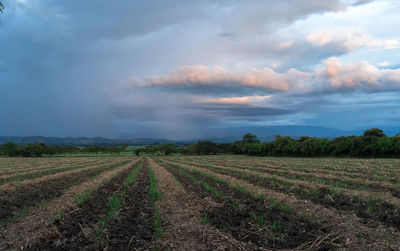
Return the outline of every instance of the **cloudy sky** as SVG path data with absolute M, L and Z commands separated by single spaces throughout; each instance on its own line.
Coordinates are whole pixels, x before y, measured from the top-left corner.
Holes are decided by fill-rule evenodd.
M 131 137 L 159 137 L 178 139 L 210 136 L 215 128 L 254 125 L 313 125 L 343 129 L 400 125 L 400 0 L 291 0 L 283 1 L 261 0 L 238 1 L 234 0 L 169 0 L 124 1 L 84 0 L 4 0 L 5 11 L 0 17 L 0 135 L 89 136 L 100 136 L 116 138 Z

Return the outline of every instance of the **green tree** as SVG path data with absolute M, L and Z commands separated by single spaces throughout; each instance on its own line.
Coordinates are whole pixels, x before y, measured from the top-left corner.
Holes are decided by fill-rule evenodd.
M 200 154 L 216 154 L 217 150 L 217 144 L 211 141 L 199 141 L 197 144 L 197 153 Z
M 11 157 L 13 156 L 17 156 L 19 154 L 18 150 L 18 146 L 15 144 L 11 142 L 9 142 L 5 144 L 4 143 L 3 148 L 4 154 Z
M 257 137 L 257 136 L 250 133 L 248 133 L 244 135 L 242 139 L 243 142 L 246 143 L 260 143 L 260 142 Z
M 45 154 L 46 149 L 46 145 L 44 143 L 40 142 L 40 143 L 33 144 L 32 147 L 31 155 L 38 157 L 41 157 L 44 152 Z
M 139 147 L 138 149 L 134 149 L 136 150 L 134 151 L 136 156 L 140 156 L 141 149 Z
M 0 13 L 3 13 L 4 7 L 4 6 L 0 0 Z
M 371 128 L 373 129 L 369 129 L 364 132 L 363 137 L 379 138 L 386 137 L 386 136 L 382 130 L 378 128 Z
M 166 144 L 162 145 L 162 150 L 164 151 L 165 155 L 169 155 L 173 153 L 176 153 L 177 152 L 176 145 L 172 143 L 168 143 L 170 144 Z

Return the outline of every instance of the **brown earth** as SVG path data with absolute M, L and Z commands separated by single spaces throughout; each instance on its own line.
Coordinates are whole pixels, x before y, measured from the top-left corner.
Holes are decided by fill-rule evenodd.
M 317 247 L 321 250 L 329 250 L 335 247 L 340 247 L 341 236 L 336 236 L 318 224 L 301 217 L 296 216 L 294 213 L 288 212 L 270 205 L 263 200 L 254 197 L 213 179 L 205 177 L 195 172 L 184 170 L 197 180 L 203 181 L 224 195 L 224 198 L 217 197 L 202 186 L 196 184 L 190 179 L 181 174 L 177 169 L 168 167 L 168 170 L 189 190 L 203 198 L 211 197 L 222 204 L 205 213 L 212 223 L 222 229 L 228 230 L 238 240 L 253 243 L 259 248 L 270 248 L 274 249 L 291 248 L 295 248 L 308 243 L 313 243 L 320 236 L 331 236 Z M 331 243 L 332 238 L 335 241 Z
M 74 174 L 59 176 L 55 178 L 48 178 L 46 181 L 34 186 L 25 186 L 16 188 L 14 191 L 7 193 L 3 193 L 0 197 L 0 219 L 3 224 L 26 208 L 28 208 L 51 199 L 61 196 L 65 190 L 74 185 L 76 185 L 86 180 L 99 174 L 104 171 L 110 170 L 126 163 L 125 161 L 121 163 L 116 163 L 89 169 L 80 170 L 79 174 Z
M 214 227 L 204 225 L 201 221 L 202 212 L 211 207 L 216 203 L 211 200 L 205 200 L 201 199 L 194 194 L 188 194 L 178 182 L 162 167 L 157 164 L 150 158 L 149 163 L 154 170 L 158 181 L 157 185 L 163 195 L 162 199 L 158 203 L 159 209 L 163 217 L 163 227 L 166 229 L 162 236 L 157 239 L 155 245 L 164 250 L 249 250 L 250 245 L 244 243 L 240 243 L 230 236 L 222 234 L 219 230 Z
M 232 177 L 228 175 L 221 174 L 193 166 L 180 165 L 193 169 L 205 172 L 227 180 L 231 184 L 244 186 L 246 189 L 261 195 L 265 195 L 266 199 L 273 199 L 279 201 L 279 203 L 291 205 L 296 212 L 315 219 L 323 226 L 333 226 L 335 229 L 335 233 L 343 235 L 346 240 L 346 247 L 352 250 L 387 250 L 393 247 L 400 248 L 400 233 L 394 228 L 388 227 L 377 222 L 365 222 L 352 213 L 328 209 L 320 205 L 316 205 L 307 200 L 303 200 L 296 198 L 289 194 L 263 188 L 255 186 L 243 180 Z
M 231 176 L 248 181 L 252 184 L 258 185 L 266 188 L 280 191 L 280 192 L 293 194 L 302 199 L 306 199 L 312 201 L 313 203 L 322 205 L 328 208 L 334 208 L 341 210 L 355 212 L 357 216 L 366 220 L 371 220 L 379 221 L 389 226 L 395 227 L 400 230 L 400 211 L 396 204 L 391 204 L 397 201 L 388 195 L 385 196 L 390 198 L 387 199 L 390 203 L 383 201 L 368 201 L 368 199 L 371 194 L 366 192 L 351 191 L 351 195 L 348 191 L 334 196 L 327 186 L 323 185 L 315 184 L 299 180 L 288 180 L 285 178 L 275 178 L 281 184 L 266 180 L 264 177 L 274 178 L 270 174 L 247 170 L 236 170 L 231 168 L 213 165 L 215 168 L 209 170 L 222 174 Z M 311 189 L 317 192 L 316 194 L 307 192 Z M 201 168 L 209 169 L 209 166 L 198 166 Z M 377 194 L 376 198 L 381 198 L 380 193 L 373 192 Z M 170 162 L 171 163 L 179 164 L 180 163 Z
M 111 220 L 106 228 L 106 233 L 104 238 L 102 241 L 101 249 L 108 250 L 148 250 L 151 246 L 152 238 L 154 230 L 153 225 L 153 210 L 149 200 L 149 184 L 150 186 L 149 171 L 147 161 L 145 161 L 136 179 L 135 184 L 130 186 L 126 193 L 126 197 L 117 216 Z
M 122 189 L 124 181 L 133 170 L 138 166 L 138 161 L 136 164 L 116 175 L 106 184 L 98 188 L 85 203 L 76 209 L 65 213 L 61 218 L 57 219 L 49 226 L 48 234 L 42 236 L 29 246 L 28 249 L 43 250 L 97 250 L 95 233 L 99 219 L 106 214 L 108 207 L 108 198 L 110 197 Z
M 113 170 L 103 172 L 96 179 L 87 181 L 72 187 L 66 191 L 63 195 L 38 208 L 38 209 L 30 211 L 26 217 L 20 218 L 17 222 L 11 223 L 0 231 L 0 242 L 4 245 L 0 245 L 0 249 L 5 249 L 6 245 L 14 246 L 19 249 L 26 247 L 31 241 L 40 237 L 47 233 L 46 227 L 49 223 L 47 221 L 48 219 L 53 218 L 63 212 L 72 211 L 78 207 L 74 201 L 75 196 L 81 194 L 85 191 L 93 191 L 102 185 L 103 180 L 107 179 L 124 170 L 130 167 L 140 160 L 136 159 L 128 164 L 119 167 Z

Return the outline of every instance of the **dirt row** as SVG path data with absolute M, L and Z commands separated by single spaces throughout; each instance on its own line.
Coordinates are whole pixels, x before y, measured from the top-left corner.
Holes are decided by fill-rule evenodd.
M 135 159 L 129 163 L 112 170 L 102 172 L 97 178 L 91 179 L 68 189 L 63 195 L 36 209 L 30 211 L 26 217 L 22 217 L 16 222 L 11 223 L 4 228 L 0 229 L 0 245 L 0 250 L 4 249 L 8 246 L 12 246 L 18 249 L 21 249 L 25 247 L 33 240 L 38 238 L 38 236 L 42 236 L 47 234 L 46 227 L 48 220 L 54 218 L 58 215 L 62 215 L 63 212 L 72 211 L 78 207 L 74 200 L 76 197 L 84 192 L 89 192 L 94 191 L 103 184 L 105 180 L 107 180 L 138 162 L 140 161 L 140 157 L 139 159 Z
M 333 226 L 335 229 L 335 233 L 345 236 L 347 247 L 353 250 L 385 250 L 389 247 L 400 248 L 400 233 L 393 228 L 384 225 L 377 222 L 366 221 L 361 219 L 351 212 L 339 211 L 327 208 L 321 205 L 317 205 L 312 203 L 308 200 L 299 199 L 285 192 L 280 192 L 276 190 L 272 190 L 253 185 L 241 179 L 238 179 L 231 176 L 192 166 L 180 165 L 195 170 L 199 170 L 216 176 L 224 179 L 233 185 L 239 185 L 244 187 L 249 190 L 261 195 L 265 195 L 268 200 L 274 200 L 280 203 L 292 206 L 295 211 L 312 218 L 318 222 L 323 226 Z
M 45 157 L 39 158 L 18 158 L 12 157 L 14 158 L 0 158 L 0 174 L 11 173 L 33 169 L 44 168 L 52 166 L 57 166 L 62 165 L 69 164 L 92 161 L 97 161 L 93 158 L 79 158 L 75 157 L 57 158 L 49 158 Z
M 316 204 L 323 205 L 324 207 L 353 212 L 359 217 L 368 220 L 378 221 L 390 226 L 394 227 L 400 230 L 400 212 L 399 208 L 391 204 L 370 199 L 370 201 L 344 193 L 333 195 L 331 190 L 324 186 L 319 186 L 315 189 L 316 193 L 307 192 L 310 188 L 309 184 L 299 184 L 295 186 L 292 182 L 286 184 L 282 183 L 278 185 L 275 183 L 267 180 L 258 173 L 251 174 L 250 171 L 243 172 L 241 171 L 237 171 L 227 168 L 217 168 L 211 168 L 212 171 L 245 180 L 253 184 L 287 193 L 293 194 L 299 198 L 309 200 Z M 208 168 L 204 166 L 198 166 L 202 168 Z
M 254 171 L 261 174 L 275 175 L 279 177 L 283 177 L 290 180 L 297 181 L 304 181 L 315 184 L 319 184 L 323 183 L 323 185 L 338 187 L 346 189 L 357 190 L 367 190 L 375 192 L 380 192 L 384 193 L 388 192 L 395 197 L 400 198 L 400 188 L 396 185 L 391 183 L 383 182 L 373 182 L 358 178 L 351 179 L 343 177 L 338 177 L 331 175 L 322 174 L 318 173 L 311 173 L 297 172 L 290 169 L 282 170 L 278 170 L 265 168 L 261 168 L 246 166 L 242 166 L 222 164 L 216 164 L 215 162 L 211 164 L 202 162 L 194 161 L 190 161 L 180 161 L 181 163 L 185 163 L 191 165 L 201 166 L 203 167 L 208 166 L 212 166 L 224 168 L 235 169 L 243 171 Z
M 160 237 L 155 240 L 155 247 L 162 250 L 250 250 L 249 245 L 243 244 L 227 234 L 223 234 L 215 227 L 203 224 L 201 220 L 203 212 L 211 209 L 214 203 L 209 200 L 200 199 L 195 193 L 187 193 L 184 189 L 181 184 L 177 182 L 165 168 L 157 164 L 150 158 L 149 163 L 154 170 L 158 181 L 157 185 L 162 193 L 162 197 L 158 204 L 159 210 L 163 217 L 163 224 L 164 232 Z
M 21 181 L 17 181 L 4 184 L 0 186 L 0 198 L 4 193 L 8 194 L 22 187 L 37 186 L 46 182 L 49 180 L 55 179 L 63 177 L 66 177 L 78 174 L 84 170 L 87 171 L 92 169 L 96 169 L 100 167 L 108 166 L 123 162 L 128 163 L 128 162 L 133 159 L 128 159 L 123 158 L 119 159 L 116 159 L 107 163 L 108 164 L 96 165 L 92 165 L 88 166 L 83 169 L 79 169 L 66 171 L 47 175 L 41 177 L 30 179 L 26 179 Z
M 44 235 L 28 246 L 30 249 L 43 250 L 96 250 L 101 248 L 101 244 L 106 244 L 110 241 L 108 237 L 105 241 L 101 242 L 97 239 L 96 232 L 99 220 L 105 215 L 108 209 L 108 199 L 122 189 L 125 180 L 133 170 L 134 170 L 138 167 L 139 163 L 136 164 L 114 177 L 106 184 L 97 189 L 83 205 L 69 212 L 66 212 L 62 218 L 55 220 L 49 227 L 48 235 Z M 138 178 L 143 179 L 145 175 L 145 169 L 142 165 Z M 110 228 L 107 232 L 107 237 L 118 235 Z M 140 189 L 137 185 L 139 183 L 135 183 L 133 189 L 128 189 L 131 193 L 135 188 Z M 132 194 L 128 193 L 128 197 Z M 121 215 L 116 216 L 120 217 Z
M 105 171 L 114 169 L 127 163 L 127 161 L 123 161 L 98 167 L 93 169 L 79 171 L 79 174 L 64 175 L 52 179 L 48 179 L 34 186 L 24 186 L 16 188 L 15 190 L 8 193 L 3 193 L 0 197 L 0 214 L 1 224 L 4 224 L 14 217 L 18 217 L 19 214 L 28 208 L 58 197 L 62 195 L 67 188 L 78 184 Z
M 58 162 L 54 163 L 54 162 L 41 165 L 42 166 L 29 167 L 23 168 L 13 169 L 6 171 L 0 171 L 0 178 L 3 179 L 12 176 L 30 173 L 31 172 L 49 169 L 53 168 L 68 167 L 66 166 L 80 165 L 94 163 L 100 161 L 98 160 L 80 160 L 78 161 L 70 161 Z
M 138 175 L 137 180 L 135 185 L 130 187 L 121 208 L 118 213 L 118 216 L 109 222 L 105 236 L 102 241 L 101 246 L 102 249 L 111 250 L 126 250 L 149 249 L 152 245 L 153 234 L 154 230 L 153 225 L 153 210 L 149 200 L 149 175 L 148 162 L 145 161 L 141 171 Z
M 214 160 L 194 158 L 190 160 L 200 163 L 207 164 L 211 163 L 225 166 L 243 168 L 247 167 L 256 169 L 260 171 L 269 170 L 279 172 L 288 172 L 288 171 L 302 175 L 312 174 L 325 175 L 329 177 L 333 177 L 334 176 L 340 178 L 346 177 L 350 179 L 359 179 L 360 181 L 379 182 L 386 182 L 390 184 L 395 184 L 398 180 L 398 172 L 390 173 L 387 171 L 380 171 L 379 175 L 370 173 L 374 170 L 369 169 L 367 174 L 364 169 L 362 173 L 359 169 L 354 172 L 339 170 L 333 170 L 327 169 L 320 167 L 314 167 L 316 166 L 313 162 L 313 165 L 301 166 L 301 167 L 293 165 L 289 167 L 284 165 L 273 165 L 265 164 L 255 161 L 250 162 L 248 161 L 237 162 L 220 160 Z M 182 161 L 188 160 L 184 158 L 179 159 Z
M 100 165 L 105 164 L 110 162 L 111 161 L 106 161 L 102 160 L 104 161 L 99 161 L 86 163 L 77 165 L 73 164 L 63 166 L 44 168 L 38 170 L 30 171 L 13 175 L 9 175 L 1 177 L 0 178 L 0 185 L 2 185 L 11 182 L 17 182 L 22 181 L 28 179 L 33 179 L 42 177 L 48 175 L 69 171 L 80 169 L 82 169 L 89 166 Z
M 333 242 L 327 241 L 317 248 L 321 249 L 329 249 L 340 246 L 342 240 L 318 224 L 297 216 L 293 213 L 287 212 L 281 209 L 267 205 L 263 199 L 255 198 L 228 185 L 187 170 L 186 171 L 197 180 L 205 182 L 210 186 L 226 196 L 226 198 L 221 198 L 207 190 L 203 186 L 193 183 L 193 181 L 181 173 L 182 169 L 176 169 L 168 166 L 168 169 L 181 183 L 187 189 L 203 198 L 211 197 L 222 204 L 210 211 L 204 212 L 204 217 L 208 218 L 211 223 L 219 228 L 229 232 L 238 240 L 256 245 L 259 248 L 271 248 L 275 249 L 288 248 L 294 248 L 314 242 L 319 236 L 332 236 Z
M 250 160 L 242 160 L 234 158 L 234 160 L 230 159 L 214 157 L 204 158 L 205 159 L 194 157 L 190 159 L 205 161 L 208 163 L 224 163 L 224 164 L 240 166 L 240 165 L 257 167 L 262 168 L 268 168 L 284 170 L 288 170 L 293 169 L 299 171 L 305 171 L 312 170 L 315 172 L 325 172 L 329 174 L 335 174 L 356 176 L 365 177 L 364 176 L 373 180 L 378 180 L 386 179 L 388 176 L 399 177 L 398 168 L 400 164 L 397 160 L 379 160 L 384 162 L 382 163 L 369 160 L 359 160 L 351 165 L 350 166 L 351 160 L 333 159 L 320 159 L 316 158 L 310 159 L 304 159 L 300 158 L 301 160 L 289 158 L 269 159 L 267 161 L 254 157 Z M 383 165 L 389 162 L 390 168 L 385 165 Z

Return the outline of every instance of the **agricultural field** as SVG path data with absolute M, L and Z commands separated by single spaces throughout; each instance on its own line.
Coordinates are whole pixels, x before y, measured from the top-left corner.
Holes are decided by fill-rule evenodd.
M 152 156 L 25 158 L 0 158 L 0 249 L 53 250 L 210 250 L 338 250 L 400 250 L 400 160 L 384 159 L 283 158 L 211 155 L 207 156 Z

